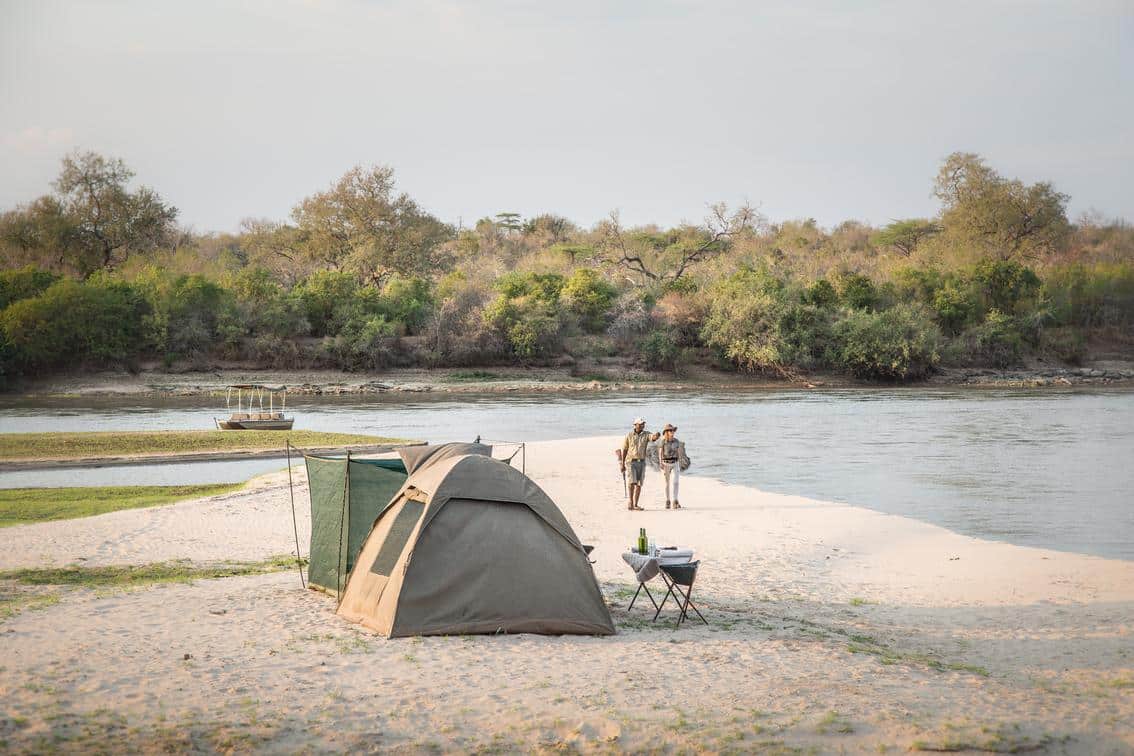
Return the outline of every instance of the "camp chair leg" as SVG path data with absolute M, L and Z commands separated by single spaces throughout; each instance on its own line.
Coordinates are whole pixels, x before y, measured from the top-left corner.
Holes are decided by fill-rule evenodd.
M 645 583 L 639 583 L 639 586 L 626 611 L 632 610 L 634 604 L 640 593 L 644 590 L 647 596 L 656 609 L 659 607 Z
M 681 621 L 689 619 L 687 611 L 691 607 L 704 624 L 708 625 L 709 624 L 701 614 L 696 606 L 691 601 L 692 586 L 690 586 L 687 592 L 683 592 L 684 602 L 681 611 L 681 616 L 678 625 Z M 680 593 L 680 588 L 677 589 Z
M 675 585 L 664 573 L 661 573 L 667 586 L 667 592 L 660 605 L 658 605 L 653 621 L 656 621 L 661 611 L 669 597 L 673 596 L 680 609 L 680 600 L 673 592 Z

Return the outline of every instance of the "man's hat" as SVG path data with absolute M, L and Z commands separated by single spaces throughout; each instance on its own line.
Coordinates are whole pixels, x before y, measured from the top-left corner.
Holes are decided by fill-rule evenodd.
M 663 428 L 663 432 L 670 431 L 676 432 L 677 431 L 677 427 L 671 424 L 667 423 Z
M 645 425 L 647 421 L 643 418 L 639 416 L 640 417 L 637 417 L 633 420 L 632 425 L 640 425 L 638 424 Z

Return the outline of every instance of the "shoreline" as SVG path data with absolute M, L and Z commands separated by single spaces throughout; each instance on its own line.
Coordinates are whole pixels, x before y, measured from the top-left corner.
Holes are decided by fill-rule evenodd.
M 1003 389 L 1134 388 L 1134 366 L 1124 362 L 1090 367 L 1005 370 L 948 368 L 940 371 L 924 381 L 901 384 L 855 382 L 841 376 L 813 375 L 793 380 L 704 371 L 688 378 L 637 374 L 576 377 L 559 368 L 506 368 L 415 370 L 392 370 L 369 374 L 328 371 L 219 370 L 181 373 L 141 372 L 136 374 L 113 372 L 57 377 L 25 382 L 12 392 L 0 393 L 0 400 L 13 399 L 223 397 L 229 384 L 257 382 L 286 385 L 290 394 L 305 396 L 338 396 L 396 394 L 439 394 L 576 393 L 684 391 L 781 391 L 903 389 Z

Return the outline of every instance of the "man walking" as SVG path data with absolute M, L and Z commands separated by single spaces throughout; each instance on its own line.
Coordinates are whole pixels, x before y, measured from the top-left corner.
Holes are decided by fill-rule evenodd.
M 647 451 L 650 441 L 655 439 L 645 429 L 646 421 L 640 417 L 636 417 L 633 422 L 633 429 L 624 440 L 621 451 L 620 468 L 624 474 L 629 464 L 629 497 L 628 510 L 643 510 L 638 504 L 644 479 Z

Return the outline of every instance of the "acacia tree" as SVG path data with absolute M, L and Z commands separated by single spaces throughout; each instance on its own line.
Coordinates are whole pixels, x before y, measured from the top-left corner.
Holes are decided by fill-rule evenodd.
M 974 246 L 980 251 L 1005 260 L 1021 257 L 1034 257 L 1059 251 L 1067 244 L 1071 230 L 1066 214 L 1068 195 L 1057 192 L 1049 181 L 1027 185 L 1016 179 L 1007 179 L 991 168 L 977 154 L 957 152 L 947 156 L 934 183 L 934 193 L 942 202 L 941 222 L 946 233 L 961 243 Z
M 0 231 L 6 241 L 26 253 L 58 267 L 70 267 L 85 277 L 98 269 L 112 268 L 133 252 L 150 251 L 171 241 L 175 233 L 176 208 L 166 204 L 154 190 L 144 186 L 132 192 L 127 186 L 135 175 L 121 159 L 108 158 L 93 152 L 78 152 L 63 158 L 61 172 L 53 184 L 55 194 L 41 197 L 27 205 L 5 214 Z
M 431 272 L 442 263 L 440 249 L 442 243 L 453 237 L 453 230 L 433 216 L 425 212 L 405 193 L 396 193 L 393 169 L 383 166 L 364 168 L 360 166 L 347 171 L 329 190 L 311 195 L 294 208 L 292 214 L 301 236 L 298 248 L 310 261 L 322 266 L 353 273 L 362 281 L 379 284 L 394 273 L 409 274 Z
M 594 262 L 624 270 L 635 283 L 659 283 L 678 280 L 698 264 L 724 253 L 738 235 L 754 231 L 765 222 L 763 216 L 746 203 L 732 212 L 723 202 L 710 205 L 710 212 L 701 226 L 685 226 L 668 234 L 630 233 L 623 229 L 618 212 L 614 211 L 598 226 L 599 235 Z
M 871 238 L 871 242 L 877 246 L 894 248 L 904 257 L 910 257 L 923 240 L 937 233 L 941 230 L 937 224 L 925 219 L 907 219 L 894 221 L 878 231 Z

